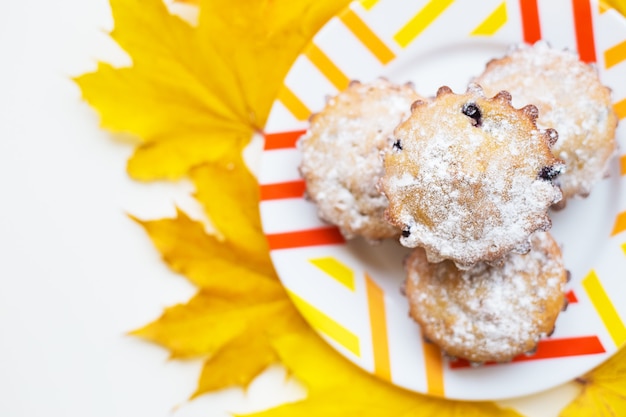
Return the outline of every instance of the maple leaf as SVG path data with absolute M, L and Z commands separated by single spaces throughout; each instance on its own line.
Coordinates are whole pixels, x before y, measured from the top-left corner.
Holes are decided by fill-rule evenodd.
M 201 289 L 189 302 L 168 308 L 158 320 L 130 333 L 161 345 L 170 351 L 172 358 L 185 358 L 207 356 L 194 397 L 206 392 L 235 385 L 245 386 L 269 365 L 276 362 L 278 358 L 270 342 L 276 336 L 300 331 L 307 326 L 291 302 L 275 274 L 265 274 L 242 258 L 241 249 L 206 232 L 203 224 L 193 220 L 180 211 L 175 218 L 146 221 L 135 219 L 146 230 L 168 266 L 185 276 Z
M 601 2 L 603 2 L 609 5 L 619 11 L 622 15 L 626 15 L 626 0 L 601 0 Z
M 304 400 L 287 404 L 268 410 L 245 415 L 249 417 L 268 417 L 319 416 L 332 417 L 357 416 L 369 417 L 392 416 L 396 417 L 427 416 L 437 417 L 441 416 L 486 417 L 492 416 L 509 417 L 521 417 L 518 413 L 510 409 L 502 409 L 490 402 L 466 402 L 454 401 L 421 395 L 401 389 L 385 382 L 365 372 L 340 355 L 309 328 L 308 329 L 297 334 L 274 339 L 275 348 L 282 362 L 308 389 L 308 395 Z
M 252 293 L 227 299 L 223 296 L 216 296 L 201 290 L 187 303 L 167 308 L 159 319 L 131 333 L 131 334 L 161 345 L 170 351 L 171 359 L 183 359 L 197 357 L 207 357 L 195 392 L 192 398 L 209 391 L 217 390 L 233 386 L 245 386 L 269 365 L 278 361 L 270 342 L 277 334 L 289 334 L 307 326 L 289 300 L 283 295 L 271 301 Z
M 173 270 L 183 274 L 200 287 L 199 292 L 187 303 L 168 308 L 159 320 L 132 333 L 161 344 L 171 350 L 174 357 L 186 357 L 212 353 L 245 331 L 255 332 L 247 327 L 258 325 L 259 329 L 267 335 L 291 329 L 291 325 L 298 322 L 300 317 L 290 302 L 284 289 L 275 275 L 264 275 L 237 256 L 237 249 L 225 242 L 220 242 L 215 236 L 205 233 L 203 225 L 179 211 L 176 218 L 147 221 L 137 220 L 145 229 L 161 253 L 164 260 Z M 263 323 L 266 316 L 273 322 L 269 325 Z M 276 313 L 279 317 L 270 317 Z
M 560 417 L 605 416 L 609 417 L 618 416 L 626 416 L 626 348 L 622 348 L 621 350 L 604 363 L 592 371 L 585 375 L 575 380 L 582 385 L 583 389 L 582 393 L 560 413 Z
M 267 338 L 257 338 L 250 340 L 246 334 L 225 345 L 204 363 L 199 379 L 197 388 L 191 398 L 194 398 L 202 394 L 231 386 L 247 387 L 252 380 L 270 365 L 279 362 L 279 357 Z
M 299 317 L 288 299 L 283 296 L 269 297 L 265 294 L 245 292 L 233 297 L 216 296 L 207 291 L 200 290 L 189 302 L 167 308 L 159 319 L 131 333 L 161 345 L 170 350 L 172 358 L 190 358 L 212 354 L 238 337 L 245 336 L 250 340 L 257 338 L 270 337 L 297 327 Z
M 246 262 L 245 258 L 232 243 L 223 241 L 212 235 L 206 233 L 204 225 L 191 219 L 184 212 L 179 211 L 176 218 L 147 221 L 135 219 L 147 232 L 168 266 L 173 270 L 185 276 L 195 285 L 216 295 L 227 297 L 244 294 L 248 291 L 274 297 L 284 292 L 274 273 L 266 274 Z
M 214 162 L 242 150 L 250 140 L 254 131 L 260 131 L 264 125 L 273 101 L 292 62 L 316 31 L 348 2 L 347 0 L 310 2 L 283 0 L 240 1 L 226 0 L 201 1 L 198 25 L 194 26 L 172 14 L 161 0 L 110 0 L 115 26 L 110 36 L 132 57 L 132 67 L 119 68 L 100 62 L 96 71 L 76 78 L 85 100 L 99 111 L 102 126 L 113 131 L 134 134 L 141 142 L 128 162 L 128 172 L 134 179 L 149 180 L 162 178 L 174 179 L 185 175 L 191 167 L 207 162 Z
M 210 72 L 210 63 L 202 53 L 204 47 L 193 27 L 179 17 L 171 15 L 161 1 L 111 0 L 115 27 L 110 36 L 132 57 L 132 67 L 117 68 L 105 63 L 99 64 L 96 72 L 80 76 L 76 80 L 82 91 L 84 99 L 99 111 L 102 126 L 115 132 L 131 133 L 141 141 L 128 163 L 128 173 L 136 179 L 177 178 L 186 173 L 189 167 L 205 161 L 219 160 L 225 152 L 245 146 L 250 136 L 250 128 L 238 120 L 236 112 L 225 104 L 223 99 L 207 87 L 204 80 Z
M 262 229 L 259 208 L 259 187 L 257 182 L 246 166 L 242 156 L 238 154 L 217 164 L 206 164 L 191 170 L 190 175 L 196 189 L 195 197 L 203 206 L 210 219 L 227 244 L 237 251 L 241 262 L 247 263 L 250 267 L 268 275 L 275 275 L 273 265 L 269 256 L 269 249 L 267 241 Z
M 201 38 L 210 40 L 216 53 L 226 65 L 219 74 L 227 82 L 220 82 L 221 91 L 236 102 L 244 105 L 243 111 L 250 116 L 250 122 L 262 129 L 272 104 L 287 72 L 297 55 L 310 41 L 313 36 L 325 22 L 342 10 L 350 1 L 346 0 L 322 1 L 267 0 L 245 1 L 219 0 L 200 0 L 200 12 L 198 28 Z

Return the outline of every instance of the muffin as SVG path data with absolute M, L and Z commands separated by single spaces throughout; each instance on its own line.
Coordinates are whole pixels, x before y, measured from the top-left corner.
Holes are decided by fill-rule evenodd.
M 386 197 L 379 192 L 377 184 L 383 172 L 381 150 L 391 147 L 391 135 L 395 127 L 409 115 L 411 104 L 420 98 L 411 84 L 397 85 L 385 79 L 380 78 L 368 83 L 353 81 L 346 90 L 329 99 L 325 107 L 311 118 L 308 130 L 297 142 L 302 154 L 302 161 L 299 167 L 300 172 L 305 181 L 307 197 L 316 204 L 319 217 L 327 222 L 337 226 L 348 240 L 360 235 L 371 242 L 399 236 L 399 230 L 385 219 L 384 212 L 388 204 Z
M 384 155 L 384 175 L 381 179 L 381 189 L 390 202 L 385 214 L 390 222 L 402 230 L 400 243 L 407 247 L 423 247 L 429 262 L 439 262 L 446 259 L 452 260 L 460 268 L 468 268 L 479 262 L 495 262 L 511 252 L 524 253 L 530 249 L 529 237 L 534 231 L 546 231 L 552 226 L 547 209 L 561 199 L 561 192 L 554 182 L 563 168 L 563 163 L 552 155 L 550 148 L 558 138 L 555 130 L 539 130 L 536 125 L 537 110 L 532 104 L 518 110 L 511 105 L 511 96 L 505 91 L 487 99 L 479 85 L 472 84 L 464 94 L 455 94 L 447 87 L 441 87 L 433 100 L 413 103 L 411 116 L 395 129 L 392 149 Z
M 435 264 L 428 262 L 424 251 L 419 248 L 414 250 L 405 263 L 406 274 L 405 292 L 409 302 L 411 316 L 421 327 L 426 338 L 439 346 L 446 354 L 478 363 L 490 361 L 505 362 L 523 353 L 533 352 L 539 340 L 552 332 L 558 315 L 565 305 L 564 289 L 567 277 L 559 246 L 547 232 L 538 232 L 531 237 L 532 249 L 526 255 L 511 253 L 498 265 L 480 263 L 467 270 L 460 270 L 450 260 Z
M 602 84 L 594 67 L 581 61 L 573 51 L 553 49 L 543 41 L 532 46 L 523 44 L 513 48 L 505 57 L 489 61 L 483 73 L 473 80 L 482 86 L 486 94 L 494 94 L 504 89 L 512 95 L 514 106 L 533 104 L 540 110 L 537 125 L 541 128 L 555 128 L 560 138 L 552 149 L 554 156 L 565 161 L 566 169 L 557 181 L 563 192 L 563 201 L 556 207 L 563 207 L 568 199 L 574 196 L 587 196 L 595 183 L 605 176 L 608 163 L 616 149 L 615 132 L 618 120 L 611 103 L 610 89 Z

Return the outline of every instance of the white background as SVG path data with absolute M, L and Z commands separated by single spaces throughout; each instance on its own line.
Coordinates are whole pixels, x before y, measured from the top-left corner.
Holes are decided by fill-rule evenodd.
M 96 59 L 124 61 L 125 57 L 105 35 L 112 26 L 110 10 L 106 0 L 2 1 L 0 12 L 0 417 L 47 417 L 226 416 L 228 411 L 243 413 L 302 396 L 304 392 L 278 368 L 271 369 L 252 385 L 247 394 L 235 389 L 187 403 L 186 399 L 194 390 L 201 362 L 169 362 L 165 350 L 124 334 L 158 317 L 164 307 L 183 301 L 193 295 L 193 287 L 165 267 L 143 230 L 127 216 L 128 212 L 147 219 L 173 215 L 175 204 L 194 212 L 189 183 L 140 184 L 130 181 L 125 174 L 125 162 L 132 150 L 131 144 L 117 142 L 98 127 L 98 117 L 82 100 L 72 77 L 95 68 Z M 529 416 L 553 416 L 576 392 L 575 386 L 567 385 L 536 396 L 508 402 Z

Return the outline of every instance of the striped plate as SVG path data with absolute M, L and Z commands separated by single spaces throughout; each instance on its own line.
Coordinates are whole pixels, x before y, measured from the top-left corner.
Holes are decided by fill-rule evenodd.
M 480 73 L 489 59 L 503 55 L 510 44 L 545 39 L 554 47 L 576 49 L 584 61 L 595 63 L 605 84 L 612 88 L 615 108 L 621 119 L 626 118 L 626 22 L 616 11 L 590 0 L 413 0 L 363 0 L 353 4 L 325 25 L 294 63 L 273 106 L 266 130 L 260 174 L 262 222 L 277 272 L 304 317 L 336 349 L 360 367 L 392 383 L 414 391 L 458 399 L 499 399 L 529 394 L 566 382 L 604 361 L 626 341 L 626 154 L 619 155 L 612 167 L 611 176 L 597 185 L 589 199 L 570 202 L 566 210 L 553 215 L 553 233 L 564 248 L 564 258 L 573 275 L 568 294 L 571 306 L 559 317 L 554 335 L 542 341 L 533 357 L 519 357 L 510 363 L 473 368 L 466 363 L 444 361 L 435 347 L 423 343 L 418 326 L 407 317 L 408 303 L 399 290 L 403 277 L 401 261 L 406 252 L 395 241 L 372 247 L 359 240 L 345 242 L 337 230 L 319 221 L 312 205 L 303 199 L 304 186 L 297 170 L 300 158 L 294 142 L 307 126 L 308 115 L 323 108 L 325 96 L 343 90 L 351 79 L 367 81 L 382 75 L 396 82 L 413 81 L 422 95 L 432 95 L 440 85 L 447 85 L 457 92 L 464 91 L 469 78 Z M 618 138 L 622 152 L 626 149 L 626 126 L 618 128 Z

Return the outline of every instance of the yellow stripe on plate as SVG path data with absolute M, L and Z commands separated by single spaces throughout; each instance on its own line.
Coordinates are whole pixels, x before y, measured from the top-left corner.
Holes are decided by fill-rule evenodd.
M 311 263 L 351 291 L 355 291 L 354 271 L 333 257 L 324 257 L 322 258 L 310 259 L 309 262 Z
M 358 337 L 353 333 L 338 323 L 333 319 L 291 291 L 287 291 L 298 309 L 313 328 L 321 332 L 358 357 L 360 357 L 360 345 Z
M 345 12 L 340 15 L 340 19 L 344 24 L 359 40 L 382 64 L 387 64 L 395 58 L 395 54 L 387 46 L 354 11 L 350 9 L 346 9 Z
M 312 43 L 305 52 L 305 54 L 309 59 L 328 80 L 334 85 L 337 90 L 341 91 L 348 87 L 350 80 L 318 46 Z
M 626 59 L 626 41 L 617 44 L 609 48 L 604 51 L 605 67 L 607 69 L 620 63 Z
M 446 8 L 454 2 L 454 0 L 432 0 L 424 7 L 403 27 L 394 35 L 394 38 L 399 45 L 403 47 L 407 46 L 417 37 L 434 21 L 444 12 Z
M 598 314 L 609 333 L 613 341 L 618 348 L 626 341 L 626 328 L 614 306 L 604 289 L 595 271 L 593 270 L 583 279 L 582 284 Z
M 373 6 L 377 4 L 379 0 L 361 0 L 361 4 L 366 10 L 370 10 Z
M 611 9 L 612 7 L 606 3 L 607 2 L 601 0 L 601 1 L 598 2 L 599 9 L 599 13 L 602 14 Z
M 622 99 L 622 100 L 618 102 L 613 104 L 614 111 L 615 111 L 617 115 L 620 120 L 626 117 L 626 99 Z
M 625 255 L 626 255 L 626 243 L 623 243 L 621 246 L 622 249 Z
M 440 349 L 433 343 L 423 341 L 422 344 L 424 355 L 424 362 L 426 377 L 427 389 L 427 393 L 434 396 L 444 397 L 445 395 L 443 367 L 443 358 Z
M 366 272 L 365 276 L 367 296 L 372 337 L 372 341 L 374 362 L 374 373 L 383 379 L 391 382 L 391 371 L 387 329 L 386 314 L 384 299 L 384 292 L 372 279 Z
M 304 121 L 308 119 L 311 113 L 311 112 L 303 102 L 287 87 L 283 86 L 278 95 L 278 99 L 292 114 L 296 119 L 300 121 Z
M 507 13 L 506 2 L 502 2 L 492 13 L 471 32 L 471 36 L 492 36 L 506 23 L 507 19 Z

